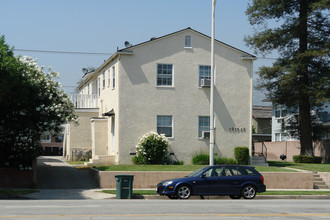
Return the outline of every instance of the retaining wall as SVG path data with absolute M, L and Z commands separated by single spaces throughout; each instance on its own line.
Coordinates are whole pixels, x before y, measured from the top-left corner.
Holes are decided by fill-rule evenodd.
M 192 172 L 183 172 L 173 171 L 169 172 L 163 171 L 150 171 L 146 172 L 142 171 L 99 171 L 95 169 L 92 169 L 97 180 L 99 184 L 100 188 L 116 188 L 115 175 L 121 174 L 125 174 L 134 175 L 133 188 L 155 188 L 158 183 L 163 180 L 169 179 L 178 178 L 185 176 Z M 313 172 L 263 172 L 261 173 L 264 177 L 265 184 L 268 189 L 313 189 Z

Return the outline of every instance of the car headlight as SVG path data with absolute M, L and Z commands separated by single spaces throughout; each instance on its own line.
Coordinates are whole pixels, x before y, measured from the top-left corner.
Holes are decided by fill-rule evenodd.
M 164 182 L 163 185 L 163 186 L 167 186 L 172 184 L 174 182 L 172 181 L 166 181 L 168 182 Z

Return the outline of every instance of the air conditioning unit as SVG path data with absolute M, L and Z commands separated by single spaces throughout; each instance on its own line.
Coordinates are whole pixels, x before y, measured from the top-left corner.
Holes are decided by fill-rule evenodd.
M 210 79 L 201 79 L 201 87 L 210 87 L 211 81 Z
M 202 138 L 205 139 L 209 139 L 210 137 L 210 131 L 202 131 Z

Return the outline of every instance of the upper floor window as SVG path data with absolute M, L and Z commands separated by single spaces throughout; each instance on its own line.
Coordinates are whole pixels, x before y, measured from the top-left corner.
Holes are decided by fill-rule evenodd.
M 211 80 L 211 66 L 206 66 L 200 65 L 199 68 L 199 87 L 201 87 L 201 83 L 202 79 L 207 80 Z
M 112 89 L 116 88 L 115 87 L 115 66 L 113 66 L 112 69 Z
M 199 116 L 198 132 L 198 137 L 201 138 L 203 137 L 202 133 L 204 132 L 202 131 L 210 131 L 210 117 L 208 116 Z
M 51 135 L 48 133 L 45 132 L 41 134 L 40 141 L 43 143 L 50 143 L 51 141 Z
M 104 90 L 105 86 L 105 71 L 103 71 L 102 76 L 102 87 Z
M 157 67 L 157 86 L 172 86 L 173 70 L 173 65 L 171 64 L 158 64 Z
M 99 97 L 100 95 L 100 77 L 98 77 L 97 80 L 97 93 Z
M 187 48 L 191 48 L 192 47 L 191 40 L 191 36 L 185 36 L 185 47 Z
M 166 137 L 173 137 L 173 131 L 172 133 L 173 127 L 173 125 L 172 116 L 157 116 L 157 133 L 160 134 L 165 134 Z
M 286 117 L 287 113 L 287 110 L 284 106 L 280 105 L 276 105 L 275 108 L 275 118 L 277 118 Z
M 111 82 L 110 73 L 110 69 L 108 69 L 108 75 L 107 73 L 108 81 L 108 87 L 110 87 L 110 80 Z

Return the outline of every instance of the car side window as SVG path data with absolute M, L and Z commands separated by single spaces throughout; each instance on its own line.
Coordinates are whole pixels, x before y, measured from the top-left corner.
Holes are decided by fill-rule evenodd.
M 232 167 L 231 170 L 233 175 L 236 176 L 243 175 L 243 173 L 236 167 Z
M 255 173 L 251 170 L 247 168 L 244 169 L 244 170 L 247 174 L 245 175 L 255 175 Z
M 222 176 L 223 174 L 223 167 L 215 167 L 217 168 L 212 168 L 206 171 L 205 173 L 205 177 L 215 177 Z
M 231 172 L 230 168 L 225 168 L 225 175 L 228 176 L 232 176 L 232 172 Z

